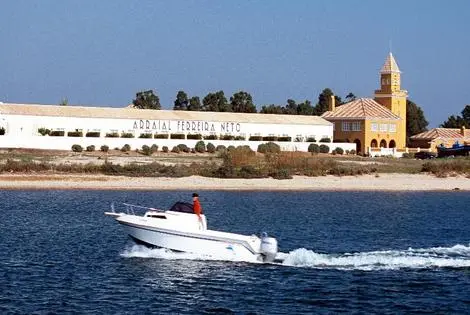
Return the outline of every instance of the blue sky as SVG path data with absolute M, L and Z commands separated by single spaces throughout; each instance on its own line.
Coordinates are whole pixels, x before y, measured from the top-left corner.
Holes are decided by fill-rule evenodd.
M 350 91 L 360 97 L 371 97 L 379 82 L 378 72 L 388 54 L 391 40 L 393 53 L 402 71 L 402 87 L 409 91 L 410 99 L 422 107 L 431 127 L 436 127 L 452 114 L 458 114 L 470 100 L 470 0 L 441 1 L 321 0 L 271 1 L 202 1 L 133 1 L 129 0 L 97 1 L 51 1 L 14 1 L 0 0 L 0 102 L 14 102 L 56 104 L 66 97 L 70 104 L 120 107 L 129 104 L 138 90 L 153 89 L 159 96 L 164 109 L 172 108 L 177 91 L 182 89 L 191 96 L 203 97 L 210 92 L 223 90 L 227 97 L 240 90 L 251 93 L 258 108 L 271 103 L 283 105 L 289 97 L 299 102 L 308 99 L 315 103 L 322 89 L 328 87 L 343 98 Z

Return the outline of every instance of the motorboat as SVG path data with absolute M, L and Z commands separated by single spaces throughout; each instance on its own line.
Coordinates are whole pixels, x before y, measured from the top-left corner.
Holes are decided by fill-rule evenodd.
M 458 143 L 460 142 L 456 142 L 450 147 L 446 147 L 442 144 L 438 146 L 437 145 L 437 149 L 438 157 L 445 157 L 464 156 L 469 156 L 470 154 L 470 143 L 466 142 L 463 144 Z
M 111 206 L 111 211 L 104 214 L 114 217 L 119 223 L 125 227 L 127 233 L 136 243 L 152 247 L 165 248 L 174 251 L 198 254 L 216 258 L 246 261 L 273 262 L 278 252 L 277 240 L 263 232 L 260 236 L 254 235 L 244 235 L 207 229 L 207 222 L 204 213 L 199 217 L 193 213 L 193 204 L 177 201 L 169 210 L 164 210 L 123 203 L 119 205 L 124 211 L 118 211 L 115 202 Z M 143 212 L 143 215 L 137 214 Z

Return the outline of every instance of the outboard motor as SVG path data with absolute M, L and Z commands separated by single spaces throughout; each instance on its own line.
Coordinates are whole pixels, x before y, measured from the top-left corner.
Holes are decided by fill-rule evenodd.
M 262 254 L 264 263 L 265 262 L 270 262 L 274 261 L 278 251 L 278 246 L 277 241 L 276 239 L 272 237 L 268 237 L 267 233 L 262 233 L 261 238 L 260 253 Z

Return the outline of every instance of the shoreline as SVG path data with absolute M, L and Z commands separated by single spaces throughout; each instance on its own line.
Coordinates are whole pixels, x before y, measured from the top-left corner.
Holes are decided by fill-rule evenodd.
M 194 176 L 177 178 L 159 177 L 134 177 L 98 175 L 56 174 L 52 175 L 26 174 L 0 174 L 0 189 L 9 190 L 120 190 L 127 191 L 131 190 L 150 191 L 190 190 L 195 191 L 207 190 L 224 191 L 456 191 L 470 191 L 470 179 L 462 176 L 440 178 L 426 174 L 408 174 L 385 173 L 374 175 L 348 176 L 326 176 L 316 177 L 296 176 L 292 179 L 278 180 L 270 178 L 254 179 L 228 179 Z

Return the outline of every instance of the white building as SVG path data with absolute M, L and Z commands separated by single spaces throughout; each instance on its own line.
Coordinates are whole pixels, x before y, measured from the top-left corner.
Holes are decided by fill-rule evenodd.
M 144 145 L 168 146 L 169 148 L 182 143 L 193 148 L 198 140 L 204 140 L 206 144 L 210 142 L 215 145 L 235 146 L 248 145 L 255 151 L 259 144 L 272 141 L 280 145 L 283 150 L 298 151 L 305 151 L 312 142 L 318 142 L 323 139 L 333 139 L 333 124 L 318 116 L 284 115 L 212 112 L 203 112 L 160 110 L 145 110 L 128 107 L 120 108 L 46 105 L 12 104 L 2 103 L 0 107 L 0 148 L 25 148 L 70 150 L 72 145 L 78 144 L 83 147 L 94 145 L 98 150 L 103 144 L 113 149 L 128 144 L 134 149 L 139 149 Z M 325 143 L 332 150 L 339 146 L 346 150 L 355 149 L 354 144 L 344 143 Z

